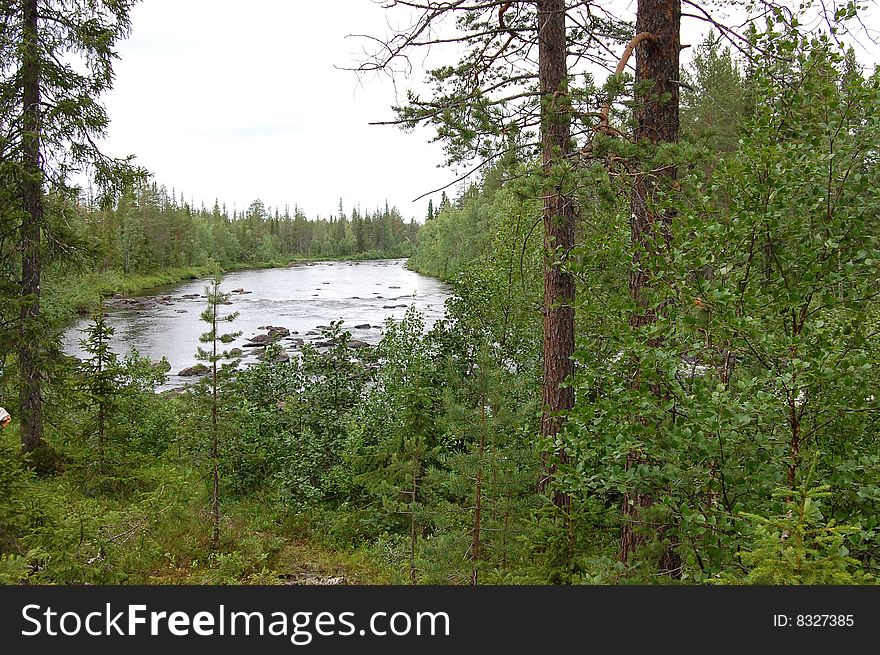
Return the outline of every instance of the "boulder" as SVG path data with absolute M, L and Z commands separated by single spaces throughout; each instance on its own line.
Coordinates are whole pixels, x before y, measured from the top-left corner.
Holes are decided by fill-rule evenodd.
M 264 346 L 273 343 L 282 337 L 276 337 L 270 333 L 271 334 L 261 334 L 250 338 L 248 343 L 244 344 L 244 347 L 251 347 Z
M 370 329 L 371 325 L 369 323 L 365 323 L 363 324 L 355 325 L 354 328 L 357 329 Z
M 290 357 L 289 354 L 283 351 L 276 352 L 274 357 L 272 357 L 270 361 L 283 363 L 289 361 Z M 263 361 L 268 361 L 267 353 L 265 351 L 259 355 L 258 358 Z
M 193 366 L 185 368 L 178 373 L 179 376 L 188 377 L 206 374 L 209 370 L 207 366 L 201 363 L 200 363 Z
M 372 347 L 368 343 L 361 340 L 355 339 L 351 339 L 348 343 L 348 347 L 352 349 L 362 349 Z

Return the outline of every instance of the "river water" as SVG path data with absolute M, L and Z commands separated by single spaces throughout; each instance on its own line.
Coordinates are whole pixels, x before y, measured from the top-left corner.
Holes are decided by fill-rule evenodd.
M 266 333 L 266 325 L 288 328 L 292 338 L 302 338 L 307 342 L 321 339 L 318 327 L 340 319 L 355 338 L 371 344 L 379 343 L 386 317 L 401 318 L 411 305 L 421 312 L 428 328 L 443 315 L 445 301 L 449 295 L 448 287 L 439 281 L 408 270 L 403 259 L 356 262 L 319 262 L 272 269 L 247 270 L 228 274 L 223 279 L 220 291 L 231 292 L 231 305 L 221 307 L 223 313 L 240 312 L 237 320 L 222 327 L 228 332 L 242 331 L 242 335 L 226 348 L 241 347 L 253 336 Z M 171 365 L 166 389 L 180 386 L 195 379 L 178 376 L 178 372 L 197 363 L 194 354 L 207 325 L 198 318 L 205 305 L 206 279 L 150 290 L 139 297 L 108 301 L 107 321 L 115 330 L 112 342 L 113 351 L 122 354 L 135 346 L 141 355 L 154 360 L 166 357 Z M 90 320 L 82 318 L 64 333 L 63 342 L 65 353 L 79 357 L 85 356 L 79 343 Z M 288 338 L 279 343 L 292 353 L 297 349 L 296 342 Z M 244 363 L 256 361 L 254 357 L 247 357 Z M 367 323 L 371 328 L 354 328 Z

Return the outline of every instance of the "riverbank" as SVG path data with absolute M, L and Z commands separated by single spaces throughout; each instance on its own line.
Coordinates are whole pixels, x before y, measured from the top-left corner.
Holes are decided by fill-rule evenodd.
M 53 321 L 64 324 L 79 316 L 88 315 L 100 306 L 105 298 L 115 295 L 137 295 L 156 288 L 209 277 L 215 272 L 216 264 L 199 266 L 174 267 L 151 273 L 126 273 L 118 269 L 99 271 L 70 271 L 48 270 L 43 287 L 43 299 L 44 311 Z M 330 261 L 368 261 L 401 258 L 387 253 L 369 252 L 345 257 L 299 257 L 275 262 L 243 263 L 221 267 L 222 274 L 242 271 L 281 268 L 302 264 Z

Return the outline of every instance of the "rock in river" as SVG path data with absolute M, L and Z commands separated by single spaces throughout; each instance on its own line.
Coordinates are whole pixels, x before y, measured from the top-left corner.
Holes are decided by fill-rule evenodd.
M 202 375 L 208 372 L 209 368 L 205 365 L 200 363 L 193 366 L 186 368 L 182 370 L 177 374 L 180 376 L 187 377 L 199 375 Z
M 280 340 L 283 337 L 288 335 L 289 331 L 285 328 L 281 328 L 277 330 L 272 330 L 267 334 L 262 334 L 256 335 L 250 338 L 248 343 L 244 344 L 244 347 L 255 347 L 268 345 Z
M 290 360 L 290 355 L 283 351 L 277 351 L 271 361 L 278 362 L 286 362 Z M 258 359 L 266 361 L 265 360 L 269 359 L 266 352 L 259 354 Z
M 250 338 L 249 342 L 244 344 L 245 348 L 264 346 L 272 343 L 276 340 L 273 337 L 267 334 L 261 334 Z

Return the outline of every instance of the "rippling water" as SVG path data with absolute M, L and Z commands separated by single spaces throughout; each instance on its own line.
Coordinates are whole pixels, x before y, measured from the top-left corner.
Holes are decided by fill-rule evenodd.
M 239 311 L 240 315 L 225 331 L 242 331 L 242 336 L 227 347 L 241 346 L 252 336 L 266 332 L 257 328 L 268 325 L 285 327 L 307 341 L 321 338 L 317 335 L 306 336 L 306 332 L 340 319 L 355 338 L 374 344 L 380 340 L 385 317 L 401 318 L 411 305 L 422 313 L 428 327 L 443 316 L 445 301 L 449 294 L 448 287 L 439 281 L 405 269 L 405 260 L 380 260 L 361 262 L 323 262 L 282 268 L 242 271 L 225 275 L 220 289 L 226 293 L 240 288 L 252 293 L 233 293 L 230 298 L 233 304 L 223 307 L 224 313 Z M 178 386 L 193 379 L 177 376 L 179 371 L 196 363 L 195 354 L 200 334 L 206 330 L 206 324 L 199 320 L 199 314 L 205 307 L 205 298 L 185 299 L 183 295 L 204 294 L 207 280 L 200 280 L 148 291 L 151 298 L 169 298 L 168 305 L 158 304 L 142 309 L 108 309 L 107 321 L 114 329 L 113 350 L 123 354 L 133 346 L 144 356 L 157 360 L 165 356 L 172 366 L 166 388 Z M 83 357 L 79 342 L 90 320 L 82 318 L 66 332 L 62 340 L 67 354 Z M 354 325 L 371 324 L 370 329 L 355 329 Z M 293 342 L 285 341 L 281 344 L 293 348 Z

